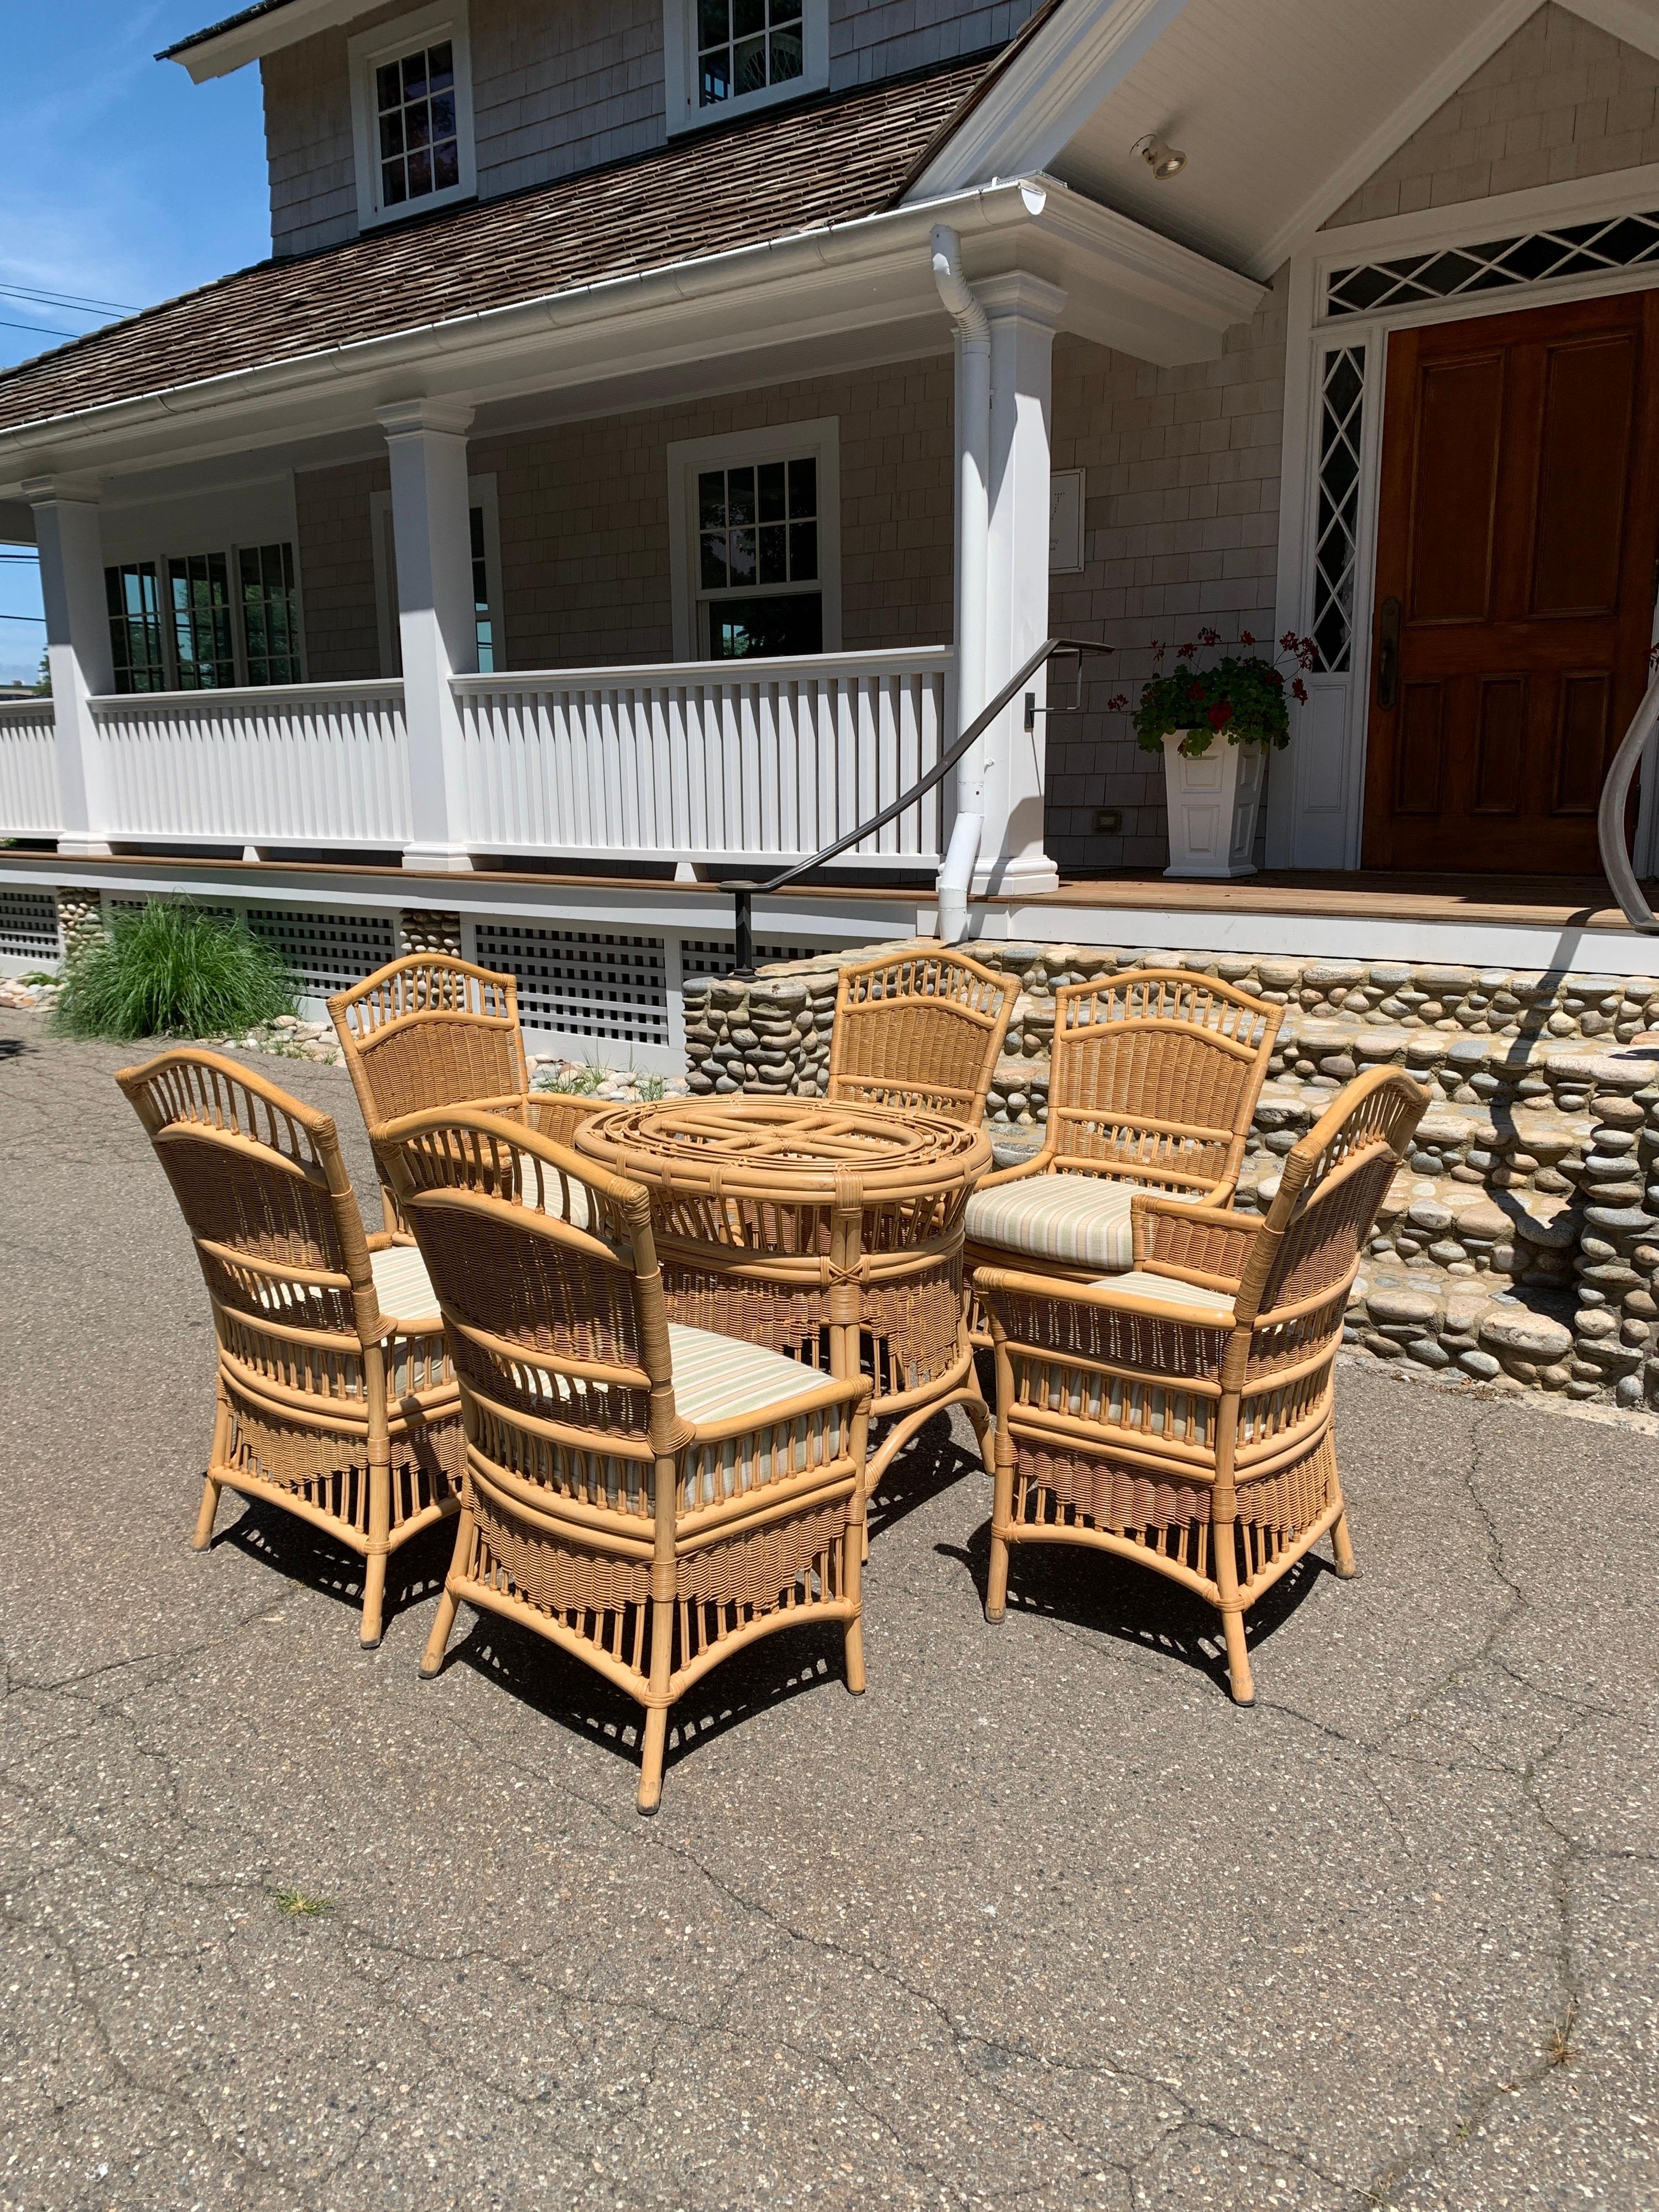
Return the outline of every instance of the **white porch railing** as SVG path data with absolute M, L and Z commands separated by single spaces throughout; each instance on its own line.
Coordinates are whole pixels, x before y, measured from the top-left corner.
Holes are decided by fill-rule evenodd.
M 402 685 L 394 681 L 108 696 L 93 700 L 100 835 L 111 839 L 397 848 L 409 842 L 410 808 Z
M 937 759 L 946 738 L 950 647 L 910 651 L 459 678 L 453 686 L 463 724 L 468 845 L 480 853 L 535 852 L 570 857 L 623 855 L 643 860 L 787 860 L 808 856 L 894 799 Z M 932 793 L 846 856 L 881 867 L 933 868 L 942 850 L 940 799 Z
M 891 803 L 939 760 L 949 734 L 951 650 L 934 646 L 902 653 L 842 653 L 808 658 L 480 676 L 453 678 L 463 773 L 455 842 L 481 854 L 788 864 L 808 857 Z M 399 681 L 102 696 L 90 702 L 90 835 L 109 842 L 405 850 L 412 843 L 411 767 Z M 0 836 L 53 836 L 62 830 L 51 702 L 0 705 Z M 877 870 L 933 870 L 943 849 L 944 801 L 933 791 L 845 856 Z
M 0 704 L 0 836 L 53 837 L 61 826 L 57 781 L 55 729 L 52 699 L 43 698 Z

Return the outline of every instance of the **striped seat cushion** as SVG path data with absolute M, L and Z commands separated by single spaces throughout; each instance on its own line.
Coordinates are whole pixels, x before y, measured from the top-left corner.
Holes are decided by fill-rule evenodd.
M 1193 1308 L 1195 1318 L 1212 1319 L 1231 1325 L 1233 1315 L 1234 1296 L 1147 1271 L 1134 1270 L 1103 1276 L 1091 1287 L 1109 1288 L 1115 1297 L 1121 1294 L 1161 1301 L 1164 1304 Z
M 970 1242 L 1029 1257 L 1050 1260 L 1070 1266 L 1115 1273 L 1133 1264 L 1131 1203 L 1139 1187 L 1109 1178 L 1085 1175 L 1042 1174 L 979 1191 L 969 1200 L 966 1211 L 966 1236 Z
M 692 1422 L 709 1423 L 763 1412 L 767 1407 L 817 1387 L 827 1378 L 815 1370 L 771 1350 L 704 1329 L 670 1322 L 669 1335 L 676 1408 Z
M 438 1314 L 438 1302 L 419 1250 L 412 1245 L 399 1245 L 373 1252 L 370 1256 L 374 1288 L 383 1317 L 399 1321 L 434 1320 Z

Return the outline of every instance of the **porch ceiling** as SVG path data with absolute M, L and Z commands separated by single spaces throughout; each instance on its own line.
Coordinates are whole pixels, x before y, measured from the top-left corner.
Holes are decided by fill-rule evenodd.
M 959 188 L 980 177 L 1043 168 L 1114 209 L 1230 266 L 1264 279 L 1542 3 L 1536 0 L 1060 0 L 1005 59 L 966 114 L 934 141 L 911 185 L 911 197 Z M 1562 3 L 1650 52 L 1659 52 L 1659 0 L 1562 0 Z M 1159 134 L 1189 156 L 1186 169 L 1161 185 L 1131 148 L 1147 132 Z

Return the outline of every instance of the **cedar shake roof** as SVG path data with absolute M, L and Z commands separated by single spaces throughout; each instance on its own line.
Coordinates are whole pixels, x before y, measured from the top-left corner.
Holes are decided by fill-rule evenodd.
M 289 4 L 289 0 L 254 0 L 254 3 L 178 41 L 155 56 L 156 59 L 168 59 L 214 39 L 226 32 L 259 17 L 274 12 Z
M 615 165 L 366 234 L 312 254 L 264 262 L 0 374 L 0 429 L 45 420 L 427 325 L 873 215 L 896 204 L 916 156 L 984 76 L 990 57 L 981 54 L 948 68 L 900 77 L 710 130 Z

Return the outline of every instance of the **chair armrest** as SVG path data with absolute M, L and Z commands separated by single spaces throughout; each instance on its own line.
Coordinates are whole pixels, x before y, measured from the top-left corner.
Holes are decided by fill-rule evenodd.
M 580 1094 L 544 1091 L 528 1093 L 526 1120 L 529 1128 L 558 1144 L 571 1147 L 579 1124 L 614 1103 Z
M 1155 1262 L 1206 1287 L 1237 1288 L 1262 1225 L 1261 1218 L 1241 1214 L 1222 1205 L 1196 1205 L 1152 1193 L 1138 1194 L 1130 1203 L 1135 1267 Z
M 1053 1155 L 1046 1142 L 1044 1146 L 1028 1159 L 1005 1169 L 997 1169 L 981 1177 L 974 1188 L 978 1192 L 1046 1172 L 1050 1166 Z

